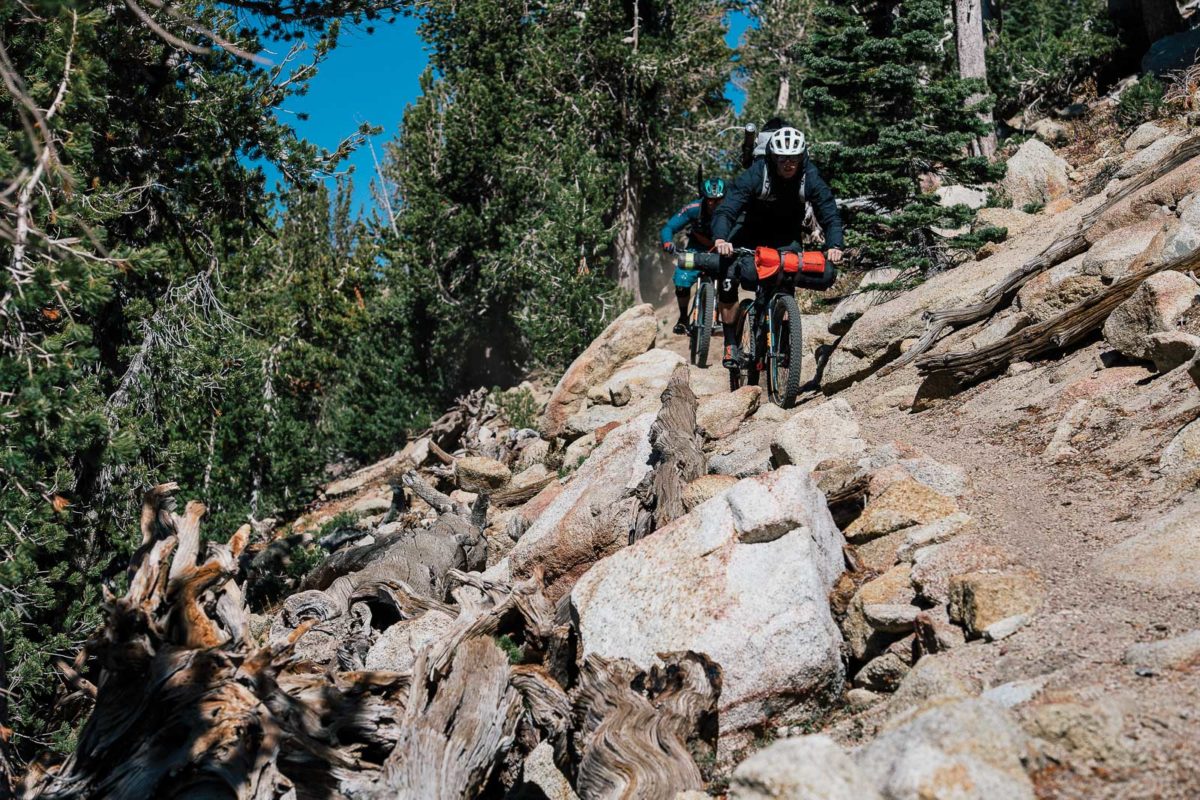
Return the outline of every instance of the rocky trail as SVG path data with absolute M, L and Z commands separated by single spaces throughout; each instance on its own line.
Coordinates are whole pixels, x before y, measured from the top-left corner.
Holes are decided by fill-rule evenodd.
M 687 365 L 687 339 L 670 334 L 674 309 L 629 308 L 574 362 L 553 389 L 532 384 L 498 397 L 477 390 L 389 459 L 331 482 L 306 516 L 271 531 L 242 528 L 225 544 L 201 544 L 199 504 L 175 515 L 167 485 L 149 495 L 129 593 L 110 600 L 110 623 L 64 671 L 77 703 L 92 707 L 75 756 L 25 775 L 24 796 L 188 796 L 179 785 L 223 797 L 786 798 L 1193 798 L 1200 790 L 1192 765 L 1200 755 L 1200 365 L 1200 289 L 1187 268 L 1200 243 L 1200 164 L 1195 141 L 1145 126 L 1098 164 L 1071 166 L 1035 139 L 1010 160 L 1008 192 L 1046 203 L 1038 214 L 986 208 L 979 215 L 1011 236 L 901 294 L 869 288 L 804 321 L 806 391 L 794 409 L 774 407 L 757 386 L 729 392 L 725 370 Z M 1158 266 L 1102 319 L 1055 348 L 972 383 L 946 381 L 945 354 L 1011 352 L 1026 332 L 1074 319 L 1125 276 Z M 1040 258 L 990 309 L 926 345 L 926 312 L 967 308 Z M 271 588 L 268 580 L 300 562 L 291 582 Z M 1098 192 L 1087 192 L 1100 172 L 1116 176 Z M 896 276 L 874 273 L 862 285 L 886 284 Z M 89 657 L 99 680 L 82 677 Z

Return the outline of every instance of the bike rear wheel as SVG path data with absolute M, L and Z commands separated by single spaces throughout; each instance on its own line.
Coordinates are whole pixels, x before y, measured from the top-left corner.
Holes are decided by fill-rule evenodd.
M 743 385 L 757 385 L 759 381 L 759 373 L 754 346 L 755 326 L 753 316 L 754 301 L 744 298 L 739 305 L 736 320 L 736 336 L 735 343 L 740 347 L 740 366 L 730 369 L 730 390 L 735 391 Z
M 767 361 L 768 381 L 768 391 L 771 401 L 784 408 L 791 408 L 799 395 L 803 350 L 803 342 L 801 316 L 794 297 L 781 293 L 772 300 L 770 313 Z
M 710 281 L 702 280 L 693 299 L 690 317 L 690 359 L 692 364 L 700 368 L 707 368 L 714 317 L 714 287 Z

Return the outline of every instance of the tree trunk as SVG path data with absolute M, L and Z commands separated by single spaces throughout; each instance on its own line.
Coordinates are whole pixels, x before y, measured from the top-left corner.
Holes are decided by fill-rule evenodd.
M 1176 0 L 1140 0 L 1141 21 L 1145 32 L 1147 41 L 1151 44 L 1159 39 L 1180 31 L 1183 27 L 1183 22 L 1177 5 Z
M 960 77 L 967 79 L 980 79 L 986 82 L 985 42 L 982 15 L 981 0 L 955 0 L 956 38 Z M 996 147 L 996 138 L 993 127 L 992 111 L 990 107 L 979 112 L 979 117 L 989 126 L 989 133 L 978 138 L 973 145 L 974 154 L 990 157 L 994 154 Z M 968 105 L 978 102 L 984 97 L 980 93 L 968 98 Z
M 1110 18 L 1123 32 L 1123 38 L 1130 49 L 1140 57 L 1152 43 L 1163 37 L 1183 30 L 1183 22 L 1175 0 L 1108 0 L 1108 10 Z
M 616 224 L 615 251 L 615 261 L 616 279 L 619 286 L 630 292 L 635 303 L 641 303 L 638 244 L 640 229 L 640 182 L 632 168 L 621 189 Z
M 779 55 L 780 63 L 780 72 L 777 96 L 775 107 L 775 114 L 783 116 L 786 112 L 790 102 L 790 79 L 788 72 L 789 60 L 786 55 Z

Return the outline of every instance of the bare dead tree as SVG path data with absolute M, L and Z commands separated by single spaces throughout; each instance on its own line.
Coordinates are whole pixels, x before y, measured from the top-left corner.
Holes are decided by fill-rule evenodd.
M 691 389 L 686 364 L 675 368 L 661 396 L 661 408 L 650 432 L 653 467 L 643 480 L 637 492 L 641 506 L 635 527 L 631 534 L 632 541 L 642 538 L 684 514 L 683 493 L 688 483 L 705 474 L 706 462 L 702 447 L 703 439 L 696 424 L 697 400 Z

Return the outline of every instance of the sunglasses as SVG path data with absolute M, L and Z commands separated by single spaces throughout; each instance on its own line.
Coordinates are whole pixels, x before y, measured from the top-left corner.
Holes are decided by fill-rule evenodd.
M 787 156 L 777 156 L 778 163 L 785 164 L 799 164 L 802 158 L 801 156 L 785 155 Z

